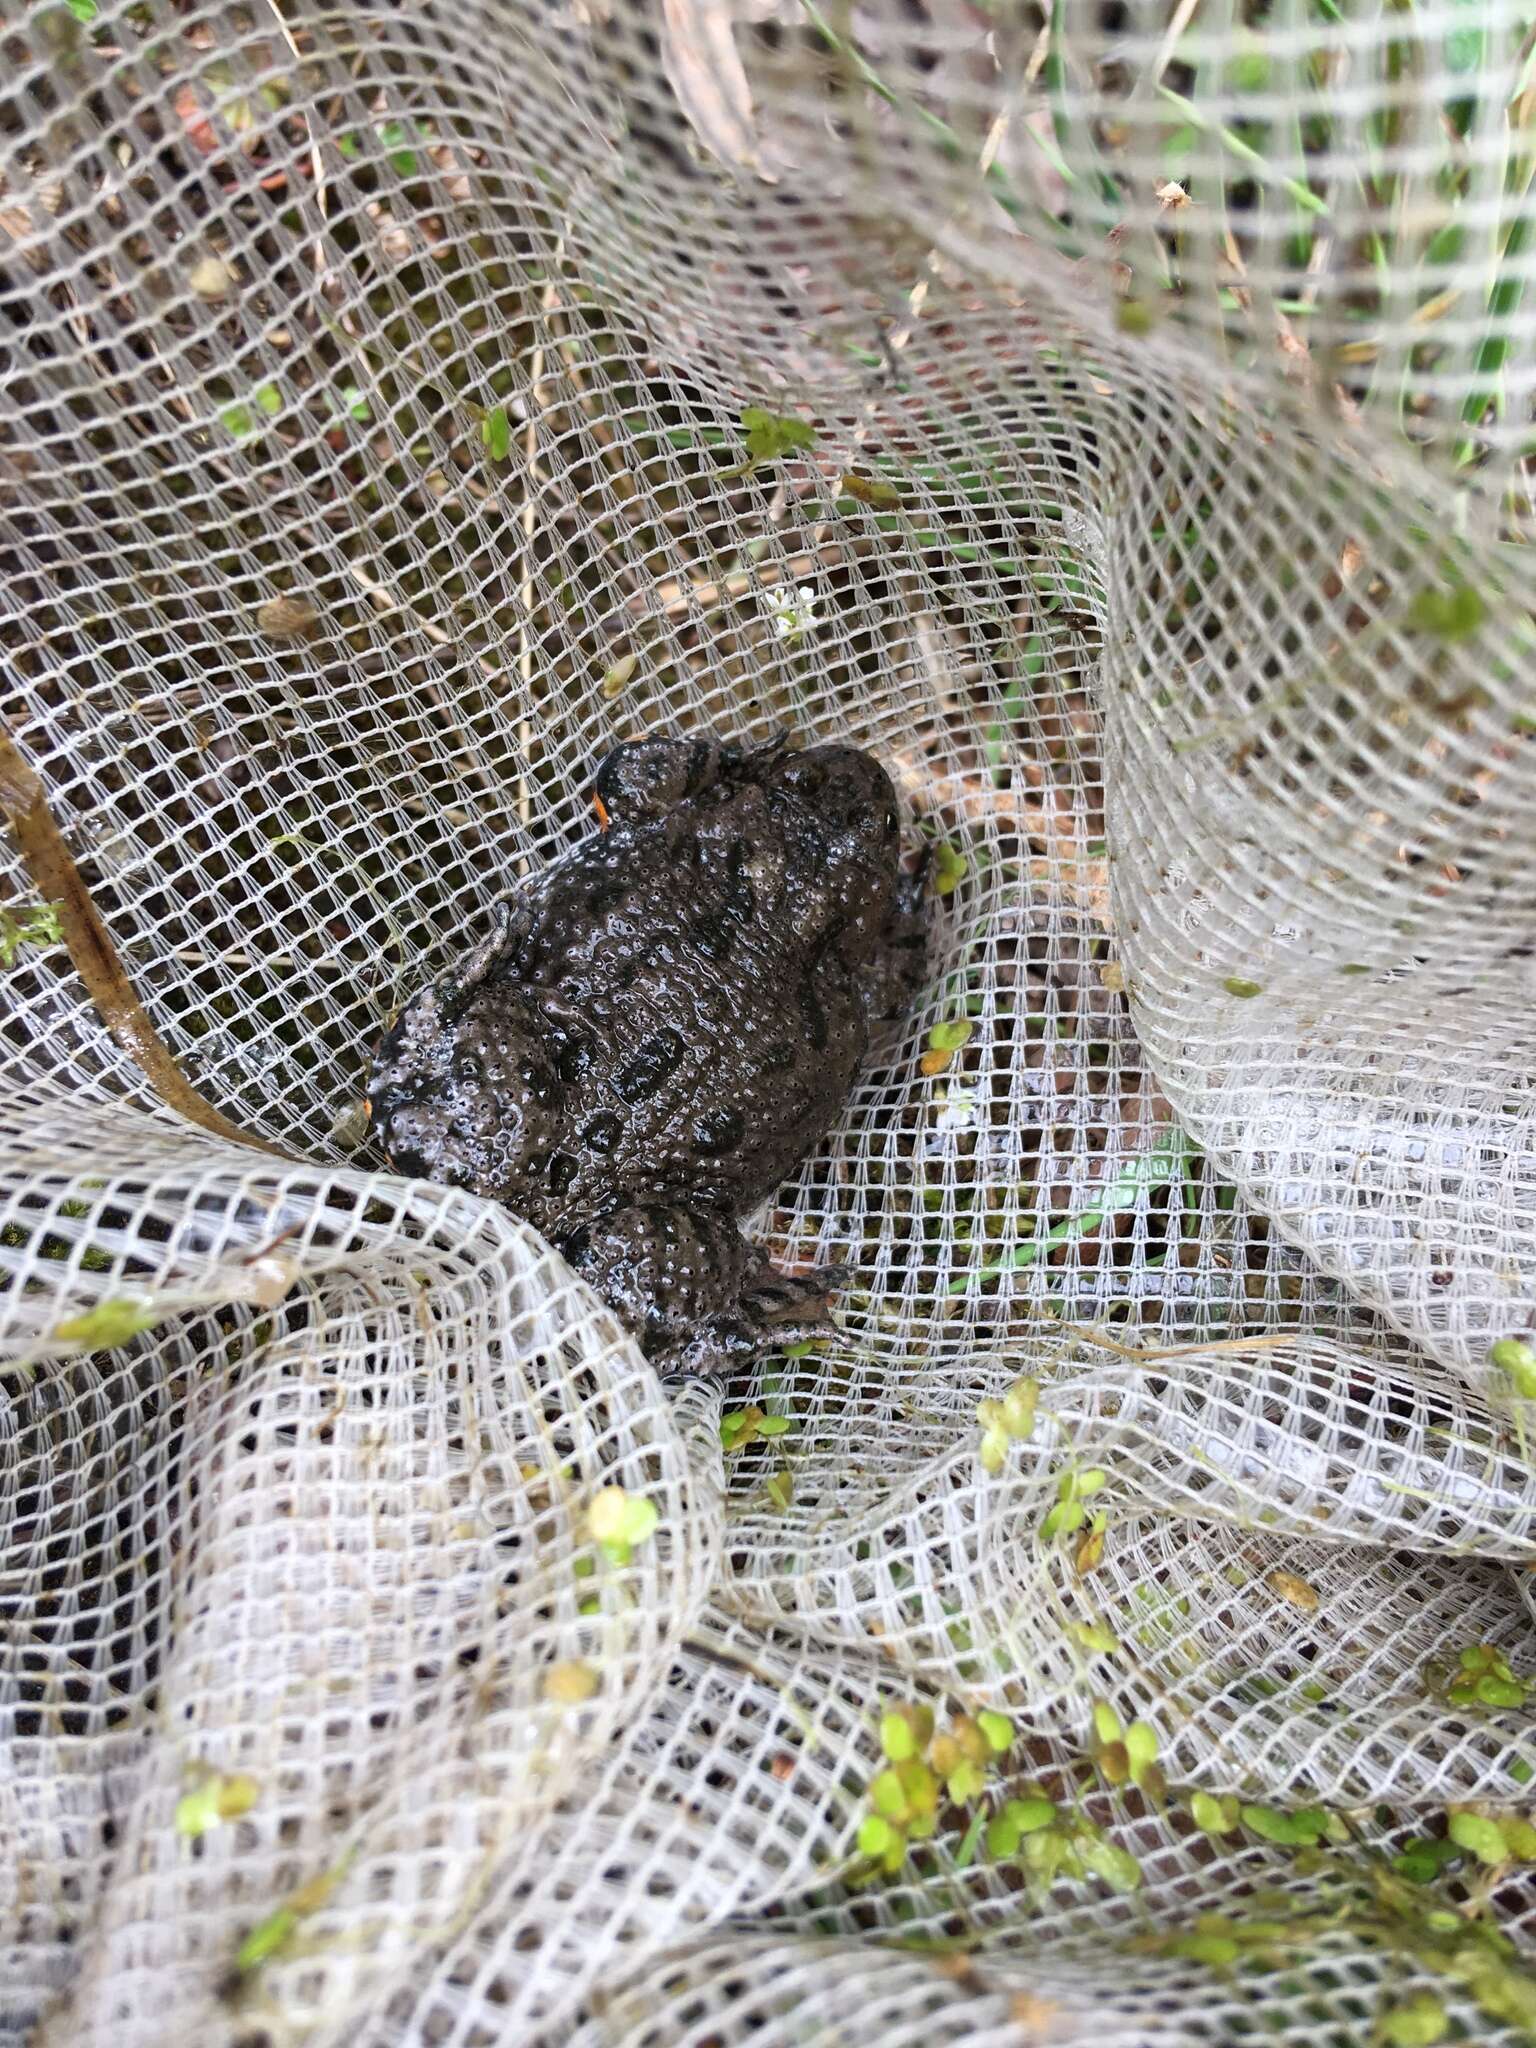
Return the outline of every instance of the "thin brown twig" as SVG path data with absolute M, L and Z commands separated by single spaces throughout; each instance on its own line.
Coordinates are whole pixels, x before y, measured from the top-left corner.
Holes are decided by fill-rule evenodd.
M 462 650 L 454 639 L 386 586 L 370 576 L 353 562 L 347 562 L 347 573 L 383 611 L 403 614 L 433 644 L 457 653 Z M 468 758 L 455 751 L 453 758 L 470 779 L 476 781 L 494 794 L 500 786 L 493 770 L 475 747 Z M 429 679 L 424 686 L 449 731 L 454 729 L 449 710 L 436 686 Z M 488 679 L 498 684 L 504 681 L 500 671 L 484 656 L 475 653 L 474 658 Z
M 1128 1346 L 1109 1336 L 1101 1326 L 1062 1323 L 1059 1327 L 1064 1331 L 1134 1362 L 1149 1363 L 1171 1359 L 1256 1350 L 1268 1350 L 1294 1345 L 1304 1333 L 1299 1328 L 1277 1333 L 1203 1343 L 1196 1341 L 1190 1344 L 1165 1347 L 1146 1347 Z
M 0 809 L 34 885 L 44 900 L 56 906 L 60 929 L 72 961 L 114 1039 L 146 1079 L 154 1093 L 187 1120 L 224 1139 L 289 1161 L 295 1156 L 233 1124 L 188 1081 L 144 1009 L 48 805 L 42 781 L 18 751 L 7 732 L 0 727 Z
M 324 255 L 325 224 L 327 218 L 328 188 L 321 151 L 306 107 L 302 115 L 308 140 L 318 214 L 321 224 L 313 244 L 313 262 L 317 280 L 322 289 L 327 270 Z M 268 0 L 282 38 L 291 52 L 297 64 L 302 65 L 304 60 L 295 36 L 285 20 L 278 0 Z
M 786 581 L 794 583 L 813 573 L 818 565 L 834 567 L 856 555 L 872 551 L 872 543 L 838 543 L 815 554 L 803 553 L 782 564 L 764 563 L 747 572 L 738 572 L 718 581 L 686 583 L 680 578 L 670 579 L 658 585 L 653 593 L 630 600 L 629 611 L 641 614 L 659 612 L 671 618 L 685 617 L 696 610 L 709 610 L 738 599 L 754 587 Z
M 531 795 L 527 769 L 532 740 L 532 725 L 528 714 L 533 692 L 533 638 L 530 625 L 535 595 L 533 550 L 537 527 L 535 499 L 539 476 L 537 453 L 538 427 L 544 404 L 543 389 L 546 351 L 543 329 L 539 330 L 531 360 L 528 391 L 528 418 L 524 436 L 525 484 L 521 521 L 523 540 L 524 574 L 519 588 L 518 671 L 522 694 L 518 732 L 519 760 L 517 809 L 520 822 L 526 827 L 531 821 Z M 549 277 L 539 303 L 547 323 L 558 294 L 558 276 L 565 248 L 563 236 L 556 243 Z

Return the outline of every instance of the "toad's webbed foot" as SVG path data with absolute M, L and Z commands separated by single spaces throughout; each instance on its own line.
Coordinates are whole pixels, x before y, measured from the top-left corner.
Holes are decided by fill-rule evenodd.
M 560 1246 L 569 1264 L 617 1313 L 638 1338 L 648 1358 L 664 1371 L 723 1375 L 750 1362 L 754 1355 L 828 1333 L 831 1327 L 826 1296 L 848 1278 L 845 1268 L 830 1265 L 800 1276 L 779 1273 L 761 1250 L 747 1242 L 727 1213 L 657 1203 L 624 1207 L 567 1234 Z
M 927 846 L 913 870 L 899 873 L 892 906 L 873 973 L 865 983 L 866 1012 L 873 1020 L 891 1020 L 905 1015 L 926 982 L 930 904 L 926 887 L 934 856 Z

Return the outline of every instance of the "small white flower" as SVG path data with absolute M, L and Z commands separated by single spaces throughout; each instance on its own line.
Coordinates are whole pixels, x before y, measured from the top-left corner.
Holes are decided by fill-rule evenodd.
M 952 1088 L 946 1092 L 936 1118 L 936 1128 L 940 1130 L 964 1130 L 973 1128 L 977 1121 L 978 1100 L 974 1091 Z
M 796 643 L 815 628 L 818 592 L 813 585 L 805 584 L 788 589 L 773 589 L 764 594 L 777 636 L 791 644 Z

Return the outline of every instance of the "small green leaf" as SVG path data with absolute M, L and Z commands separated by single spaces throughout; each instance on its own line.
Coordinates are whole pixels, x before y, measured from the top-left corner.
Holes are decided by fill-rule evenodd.
M 1517 1394 L 1524 1398 L 1536 1398 L 1536 1347 L 1520 1339 L 1506 1338 L 1497 1341 L 1491 1348 L 1489 1355 L 1490 1364 L 1509 1377 Z
M 1131 298 L 1118 300 L 1116 307 L 1115 325 L 1119 331 L 1133 338 L 1138 338 L 1150 333 L 1154 324 L 1154 317 L 1150 307 L 1143 301 Z
M 56 1340 L 95 1350 L 111 1349 L 126 1343 L 135 1336 L 155 1326 L 161 1319 L 159 1312 L 145 1301 L 121 1297 L 104 1299 L 86 1313 L 57 1325 L 52 1334 Z
M 989 1854 L 996 1860 L 1005 1860 L 1013 1856 L 1019 1847 L 1020 1835 L 1017 1827 L 1005 1814 L 995 1815 L 987 1826 L 985 1838 Z
M 1486 617 L 1486 604 L 1480 593 L 1471 585 L 1458 581 L 1448 590 L 1430 588 L 1418 592 L 1409 608 L 1408 621 L 1411 628 L 1448 641 L 1464 639 L 1476 633 Z
M 1006 1751 L 1015 1739 L 1014 1725 L 1007 1716 L 993 1710 L 984 1710 L 978 1712 L 976 1719 L 992 1750 L 1000 1754 Z
M 260 1795 L 260 1788 L 255 1779 L 246 1774 L 227 1775 L 210 1770 L 200 1784 L 178 1801 L 173 1822 L 178 1832 L 194 1839 L 217 1825 L 240 1817 L 255 1807 Z
M 1087 1511 L 1079 1502 L 1069 1500 L 1060 1502 L 1050 1510 L 1041 1525 L 1040 1532 L 1042 1539 L 1048 1542 L 1061 1534 L 1072 1534 L 1083 1525 L 1087 1517 Z
M 867 1816 L 860 1824 L 857 1839 L 859 1850 L 864 1856 L 881 1861 L 902 1839 L 898 1831 L 888 1820 L 876 1814 Z
M 1025 1441 L 1032 1435 L 1040 1388 L 1039 1381 L 1023 1378 L 1013 1382 L 1004 1395 L 1001 1410 L 1002 1425 L 1010 1437 Z
M 250 408 L 243 404 L 235 404 L 220 410 L 219 419 L 228 432 L 236 439 L 246 438 L 256 430 L 256 417 Z
M 797 450 L 808 448 L 816 441 L 816 429 L 807 422 L 793 415 L 776 415 L 753 405 L 744 409 L 740 415 L 747 454 L 753 463 L 774 461 Z
M 600 695 L 606 700 L 611 701 L 621 695 L 637 666 L 639 657 L 636 653 L 631 652 L 622 656 L 605 671 L 599 685 Z
M 1509 1850 L 1499 1826 L 1490 1818 L 1473 1812 L 1460 1811 L 1449 1814 L 1448 1835 L 1451 1841 L 1474 1856 L 1479 1862 L 1489 1865 L 1498 1865 L 1510 1860 Z
M 1009 1799 L 1004 1810 L 1020 1837 L 1025 1837 L 1054 1824 L 1058 1817 L 1058 1810 L 1054 1802 L 1042 1795 Z
M 1235 56 L 1228 67 L 1229 81 L 1236 92 L 1261 92 L 1267 87 L 1271 73 L 1271 62 L 1267 53 L 1260 49 L 1248 49 Z
M 1077 1852 L 1084 1867 L 1100 1878 L 1118 1893 L 1129 1893 L 1137 1889 L 1143 1878 L 1138 1860 L 1128 1852 L 1105 1840 L 1090 1838 L 1077 1843 Z
M 1119 1639 L 1104 1625 L 1073 1621 L 1068 1624 L 1068 1633 L 1082 1648 L 1093 1654 L 1112 1654 L 1120 1649 Z
M 894 1710 L 883 1715 L 880 1724 L 880 1741 L 883 1752 L 892 1763 L 900 1763 L 918 1754 L 915 1733 L 908 1717 Z
M 1189 1800 L 1190 1812 L 1196 1826 L 1206 1833 L 1219 1836 L 1230 1833 L 1236 1824 L 1236 1815 L 1228 1812 L 1220 1799 L 1204 1792 L 1195 1792 Z
M 937 1051 L 951 1053 L 963 1048 L 973 1035 L 975 1023 L 968 1016 L 939 1022 L 930 1029 L 927 1041 L 930 1047 Z
M 1168 1946 L 1168 1954 L 1216 1967 L 1223 1967 L 1235 1962 L 1240 1953 L 1240 1945 L 1232 1936 L 1210 1931 L 1195 1930 L 1176 1937 Z
M 906 1790 L 895 1768 L 882 1771 L 872 1780 L 869 1789 L 869 1797 L 877 1812 L 892 1820 L 904 1820 L 910 1811 Z
M 339 152 L 345 159 L 354 160 L 361 154 L 361 146 L 356 136 L 349 134 L 343 134 L 336 139 L 336 146 Z
M 771 1505 L 779 1512 L 786 1512 L 792 1503 L 794 1495 L 794 1484 L 792 1472 L 786 1465 L 770 1476 L 765 1483 L 765 1491 Z
M 1092 1712 L 1095 1735 L 1100 1743 L 1106 1744 L 1121 1740 L 1123 1733 L 1120 1718 L 1110 1703 L 1102 1699 L 1094 1702 Z
M 621 1533 L 624 1540 L 633 1545 L 646 1541 L 658 1526 L 659 1512 L 653 1502 L 646 1498 L 638 1496 L 628 1496 L 626 1503 L 624 1525 Z
M 236 1952 L 235 1969 L 242 1975 L 253 1972 L 283 1948 L 297 1927 L 299 1916 L 290 1906 L 278 1909 L 261 1922 L 244 1938 Z
M 1474 1690 L 1476 1699 L 1484 1705 L 1496 1708 L 1520 1708 L 1526 1703 L 1526 1686 L 1521 1682 L 1486 1674 L 1477 1680 Z
M 934 890 L 942 898 L 952 893 L 968 871 L 969 863 L 966 857 L 946 840 L 937 842 L 934 875 Z
M 1376 2019 L 1375 2038 L 1387 2048 L 1431 2048 L 1443 2039 L 1449 2028 L 1450 2018 L 1445 2006 L 1429 1991 L 1420 1991 L 1401 2003 L 1382 2010 Z
M 601 1490 L 593 1497 L 588 1510 L 588 1522 L 591 1535 L 599 1543 L 617 1540 L 622 1536 L 627 1496 L 622 1488 L 610 1487 Z
M 1249 999 L 1264 993 L 1262 984 L 1237 976 L 1232 976 L 1225 979 L 1222 985 L 1229 994 L 1240 999 Z
M 1023 1842 L 1024 1858 L 1029 1867 L 1048 1882 L 1052 1881 L 1056 1872 L 1064 1868 L 1071 1874 L 1081 1874 L 1081 1866 L 1077 1863 L 1068 1828 L 1054 1825 L 1032 1833 Z
M 481 436 L 483 444 L 492 460 L 498 462 L 506 460 L 510 450 L 511 434 L 510 420 L 505 407 L 498 405 L 491 408 L 485 415 L 481 423 Z
M 909 1809 L 915 1817 L 930 1818 L 936 1814 L 939 1801 L 939 1782 L 933 1771 L 920 1758 L 913 1758 L 894 1768 L 905 1795 Z
M 54 903 L 43 903 L 16 911 L 0 908 L 0 968 L 11 968 L 22 945 L 32 945 L 40 948 L 61 943 L 63 936 L 59 918 L 60 906 Z
M 721 1442 L 727 1454 L 743 1449 L 760 1438 L 771 1438 L 786 1434 L 797 1425 L 788 1417 L 767 1415 L 755 1404 L 744 1410 L 732 1411 L 722 1417 L 720 1428 Z
M 221 1774 L 216 1778 L 217 1806 L 220 1821 L 227 1821 L 240 1817 L 254 1807 L 260 1797 L 260 1788 L 256 1780 L 247 1774 L 239 1773 L 226 1776 Z
M 643 1496 L 627 1494 L 621 1487 L 606 1487 L 593 1496 L 588 1509 L 588 1525 L 591 1537 L 604 1547 L 615 1563 L 627 1563 L 632 1548 L 648 1539 L 658 1525 L 659 1513 L 654 1504 Z
M 275 417 L 282 409 L 282 397 L 276 386 L 267 382 L 257 388 L 254 395 L 257 406 L 269 417 Z
M 1155 1732 L 1145 1720 L 1132 1721 L 1124 1736 L 1124 1741 L 1131 1767 L 1133 1778 L 1155 1762 L 1158 1752 L 1158 1740 Z
M 361 423 L 365 423 L 371 418 L 371 409 L 368 399 L 356 385 L 348 384 L 342 389 L 342 398 L 348 412 L 352 418 Z
M 968 1759 L 963 1759 L 948 1776 L 946 1787 L 950 1799 L 957 1804 L 967 1804 L 980 1797 L 985 1789 L 985 1777 L 981 1766 Z
M 1289 1812 L 1269 1807 L 1245 1805 L 1241 1809 L 1241 1818 L 1244 1825 L 1263 1839 L 1279 1846 L 1297 1847 L 1314 1845 L 1326 1830 L 1327 1816 L 1316 1809 L 1299 1809 Z
M 376 132 L 379 139 L 391 153 L 389 162 L 403 178 L 414 178 L 419 172 L 419 160 L 414 150 L 400 146 L 409 142 L 410 135 L 406 125 L 395 120 L 376 125 Z
M 195 1790 L 186 1794 L 178 1801 L 174 1815 L 174 1826 L 177 1833 L 191 1839 L 197 1839 L 219 1822 L 217 1781 L 211 1779 Z

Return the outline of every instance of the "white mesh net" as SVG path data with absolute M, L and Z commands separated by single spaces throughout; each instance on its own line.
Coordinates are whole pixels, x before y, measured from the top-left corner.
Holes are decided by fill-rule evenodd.
M 902 2044 L 1516 2041 L 1536 2032 L 1531 1828 L 1536 1274 L 1531 507 L 1536 21 L 1511 0 L 1190 0 L 1009 7 L 978 0 L 421 0 L 326 9 L 309 0 L 23 0 L 3 26 L 5 809 L 0 1514 L 0 2033 L 41 2043 Z M 592 768 L 614 741 L 657 730 L 760 739 L 779 724 L 876 751 L 940 859 L 931 984 L 820 1151 L 751 1228 L 786 1263 L 848 1262 L 837 1340 L 730 1385 L 666 1385 L 536 1234 L 495 1205 L 384 1172 L 357 1105 L 383 1018 L 466 943 L 504 888 L 586 834 Z

